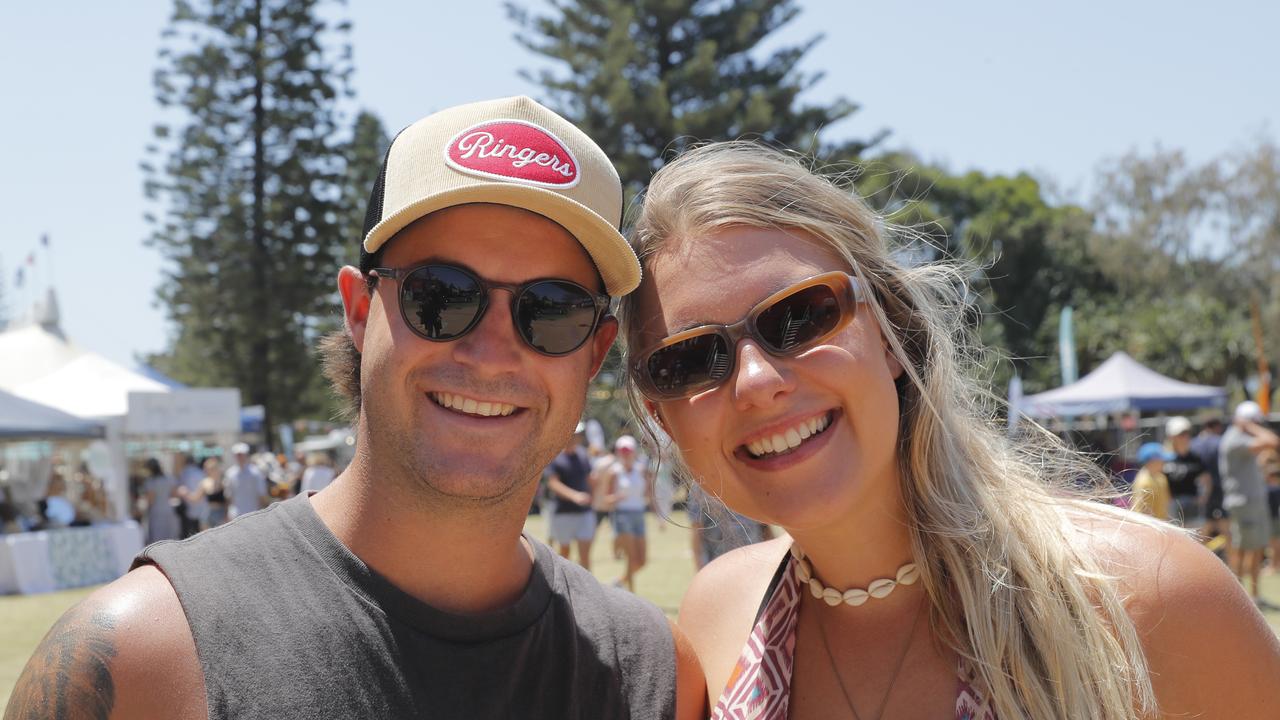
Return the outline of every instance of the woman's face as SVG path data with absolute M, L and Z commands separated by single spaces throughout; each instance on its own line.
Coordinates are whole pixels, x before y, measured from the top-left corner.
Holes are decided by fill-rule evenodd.
M 900 502 L 895 459 L 899 408 L 894 380 L 900 373 L 866 304 L 858 304 L 853 322 L 830 339 L 793 357 L 775 358 L 748 336 L 737 345 L 735 371 L 720 386 L 691 397 L 650 405 L 704 489 L 721 496 L 731 508 L 751 517 L 792 529 L 817 529 L 856 518 L 862 512 L 897 514 Z M 651 262 L 640 290 L 637 347 L 642 349 L 669 335 L 702 324 L 730 324 L 741 320 L 754 306 L 769 295 L 820 273 L 849 269 L 838 255 L 811 239 L 777 230 L 741 227 L 672 242 Z M 785 437 L 790 429 L 807 438 L 786 452 L 757 454 L 764 438 Z

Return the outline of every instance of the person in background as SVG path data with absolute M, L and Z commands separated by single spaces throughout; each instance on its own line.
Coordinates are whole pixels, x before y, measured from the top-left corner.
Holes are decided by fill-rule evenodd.
M 250 447 L 245 443 L 237 443 L 231 448 L 235 463 L 224 471 L 223 484 L 229 500 L 229 518 L 234 519 L 239 516 L 261 509 L 271 504 L 273 500 L 269 493 L 266 476 L 250 459 Z
M 1137 461 L 1140 467 L 1133 482 L 1131 493 L 1131 509 L 1162 520 L 1169 520 L 1169 510 L 1172 500 L 1168 479 L 1164 471 L 1165 463 L 1174 457 L 1159 442 L 1147 442 L 1138 449 Z
M 110 515 L 109 500 L 101 479 L 92 474 L 87 463 L 81 462 L 74 477 L 79 490 L 79 497 L 75 504 L 76 518 L 74 525 L 89 525 L 106 520 Z
M 40 518 L 39 529 L 46 529 L 68 527 L 75 521 L 75 508 L 66 496 L 67 490 L 66 481 L 61 472 L 55 469 L 51 473 L 45 496 L 38 503 Z
M 566 448 L 552 462 L 546 471 L 547 486 L 552 496 L 550 519 L 550 536 L 560 555 L 566 559 L 570 557 L 571 546 L 577 545 L 579 564 L 586 569 L 590 570 L 590 553 L 596 530 L 595 512 L 592 508 L 592 495 L 590 483 L 591 466 L 584 444 L 584 424 L 580 422 Z
M 180 518 L 176 510 L 176 504 L 179 499 L 179 486 L 174 478 L 164 473 L 159 461 L 155 458 L 149 458 L 145 463 L 146 475 L 143 486 L 147 509 L 147 542 L 152 543 L 162 540 L 178 539 L 181 534 L 181 525 Z
M 315 452 L 307 455 L 307 465 L 302 477 L 299 490 L 300 494 L 319 492 L 329 485 L 335 477 L 332 460 L 328 454 L 323 452 Z
M 201 530 L 222 525 L 228 521 L 229 509 L 229 504 L 223 480 L 224 472 L 220 460 L 215 457 L 207 457 L 202 465 L 203 476 L 194 498 L 206 508 L 201 521 Z
M 195 499 L 199 485 L 204 477 L 204 473 L 194 456 L 188 453 L 176 453 L 174 466 L 177 470 L 177 478 L 180 489 L 179 494 L 181 501 L 180 507 L 182 528 L 181 537 L 186 538 L 200 531 L 200 522 L 206 511 L 202 501 Z
M 699 570 L 720 556 L 738 548 L 772 539 L 774 534 L 769 526 L 732 511 L 718 499 L 708 497 L 705 490 L 692 484 L 689 488 L 687 506 L 689 519 L 692 526 L 691 543 L 695 569 Z
M 636 574 L 647 562 L 646 511 L 653 506 L 653 486 L 644 463 L 639 460 L 637 440 L 629 435 L 622 435 L 615 440 L 614 451 L 617 460 L 606 470 L 605 479 L 608 488 L 607 499 L 612 509 L 612 524 L 626 562 L 625 574 L 614 584 L 621 584 L 634 593 Z
M 1196 453 L 1209 474 L 1210 488 L 1204 511 L 1204 524 L 1201 531 L 1207 539 L 1205 544 L 1216 553 L 1222 553 L 1229 543 L 1229 525 L 1226 512 L 1223 507 L 1223 491 L 1220 471 L 1219 452 L 1223 429 L 1223 423 L 1220 417 L 1211 417 L 1205 421 L 1201 430 L 1192 441 L 1191 446 L 1192 452 Z
M 1265 420 L 1260 406 L 1256 402 L 1246 401 L 1236 406 L 1231 427 L 1224 433 L 1220 447 L 1220 467 L 1224 490 L 1224 507 L 1231 516 L 1231 548 L 1229 560 L 1232 569 L 1242 583 L 1251 582 L 1251 595 L 1256 603 L 1261 603 L 1260 576 L 1263 556 L 1271 537 L 1271 528 L 1267 486 L 1258 457 L 1266 451 L 1280 448 L 1280 436 L 1264 426 Z
M 1191 423 L 1186 417 L 1177 416 L 1169 419 L 1166 424 L 1166 439 L 1174 456 L 1166 461 L 1163 470 L 1167 478 L 1172 503 L 1169 509 L 1169 519 L 1184 527 L 1195 529 L 1201 526 L 1211 489 L 1211 481 L 1208 470 L 1197 453 L 1192 450 Z

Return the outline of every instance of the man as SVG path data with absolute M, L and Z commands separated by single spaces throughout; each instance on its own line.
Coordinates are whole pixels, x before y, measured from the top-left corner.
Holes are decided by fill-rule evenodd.
M 1169 510 L 1170 518 L 1180 526 L 1199 529 L 1210 491 L 1209 473 L 1200 458 L 1191 448 L 1191 423 L 1186 417 L 1176 416 L 1166 422 L 1166 438 L 1172 450 L 1173 457 L 1165 463 L 1163 470 L 1167 478 L 1172 501 Z
M 1202 532 L 1207 539 L 1206 545 L 1216 553 L 1220 553 L 1225 544 L 1228 528 L 1226 520 L 1226 513 L 1223 507 L 1223 493 L 1219 459 L 1220 444 L 1223 432 L 1223 423 L 1219 417 L 1212 417 L 1206 420 L 1201 430 L 1192 441 L 1191 449 L 1200 459 L 1209 474 L 1210 488 L 1204 511 L 1204 526 Z
M 199 486 L 204 477 L 203 471 L 192 455 L 179 452 L 174 457 L 174 465 L 180 490 L 179 495 L 181 499 L 180 507 L 182 524 L 182 538 L 190 537 L 199 531 L 200 520 L 206 512 L 207 502 L 198 493 Z
M 590 552 L 596 529 L 595 513 L 592 507 L 592 495 L 589 480 L 591 464 L 584 446 L 584 423 L 579 423 L 569 444 L 553 461 L 548 471 L 548 487 L 553 496 L 553 509 L 550 515 L 550 534 L 561 556 L 566 559 L 570 557 L 571 547 L 576 544 L 578 551 L 580 565 L 585 569 L 590 570 Z
M 539 473 L 564 446 L 584 406 L 586 389 L 617 333 L 605 296 L 626 294 L 638 284 L 639 264 L 619 233 L 622 193 L 616 170 L 583 132 L 526 97 L 449 108 L 406 127 L 391 144 L 371 198 L 359 269 L 345 266 L 338 275 L 347 332 L 325 341 L 327 373 L 355 409 L 357 446 L 352 463 L 322 493 L 294 498 L 187 541 L 149 547 L 131 572 L 68 613 L 45 639 L 17 684 L 10 709 L 13 717 L 44 716 L 59 701 L 82 717 L 339 718 L 570 718 L 673 717 L 678 674 L 682 714 L 693 715 L 705 705 L 700 672 L 688 646 L 654 606 L 606 587 L 521 532 Z
M 249 460 L 250 448 L 246 443 L 236 443 L 231 448 L 236 463 L 226 470 L 224 476 L 224 484 L 230 503 L 229 511 L 231 519 L 258 510 L 271 504 L 274 499 L 270 496 L 265 474 Z
M 1271 536 L 1267 486 L 1257 457 L 1265 451 L 1280 448 L 1280 436 L 1263 426 L 1265 420 L 1259 404 L 1246 400 L 1236 407 L 1232 425 L 1223 436 L 1220 448 L 1220 471 L 1223 479 L 1224 505 L 1231 518 L 1231 542 L 1230 565 L 1243 584 L 1247 576 L 1252 581 L 1252 595 L 1256 603 L 1261 601 L 1259 586 L 1262 558 Z

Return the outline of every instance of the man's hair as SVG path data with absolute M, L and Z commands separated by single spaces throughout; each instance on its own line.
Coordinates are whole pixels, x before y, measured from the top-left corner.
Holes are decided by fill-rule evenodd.
M 361 405 L 361 390 L 360 386 L 361 366 L 361 356 L 345 328 L 341 328 L 325 335 L 319 340 L 318 351 L 324 375 L 331 385 L 333 393 L 339 401 L 339 419 L 354 424 L 358 418 Z

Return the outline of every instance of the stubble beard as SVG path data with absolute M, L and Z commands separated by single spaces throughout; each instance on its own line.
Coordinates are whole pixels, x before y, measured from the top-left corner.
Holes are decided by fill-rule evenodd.
M 562 422 L 555 422 L 549 417 L 533 424 L 538 430 L 526 436 L 500 459 L 484 454 L 486 448 L 476 447 L 474 456 L 441 447 L 430 434 L 416 433 L 409 429 L 425 427 L 418 408 L 409 423 L 399 423 L 395 419 L 376 412 L 365 412 L 364 419 L 369 450 L 385 473 L 390 471 L 394 476 L 378 480 L 396 485 L 405 500 L 425 509 L 462 511 L 493 508 L 518 500 L 523 504 L 531 500 L 530 486 L 537 483 L 543 470 L 565 446 L 577 420 L 577 414 Z

